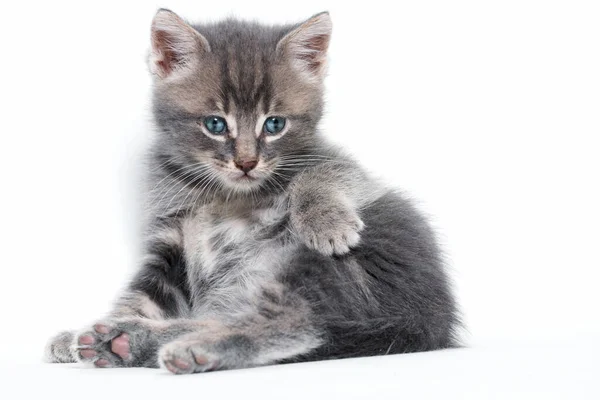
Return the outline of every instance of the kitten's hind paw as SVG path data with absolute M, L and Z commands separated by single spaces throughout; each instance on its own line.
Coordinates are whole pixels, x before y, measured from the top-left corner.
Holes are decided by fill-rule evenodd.
M 77 335 L 72 344 L 73 353 L 80 362 L 102 368 L 113 367 L 157 366 L 155 360 L 156 347 L 150 339 L 149 330 L 140 320 L 131 320 L 129 321 L 106 321 L 97 323 L 91 328 Z
M 187 340 L 177 340 L 162 347 L 159 353 L 159 359 L 161 364 L 167 369 L 174 374 L 187 374 L 212 371 L 218 369 L 221 364 L 218 355 L 207 352 L 199 341 Z

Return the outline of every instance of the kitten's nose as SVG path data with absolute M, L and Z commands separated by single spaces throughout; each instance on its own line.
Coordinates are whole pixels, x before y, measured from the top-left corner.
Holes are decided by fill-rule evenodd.
M 241 170 L 245 173 L 247 173 L 253 169 L 255 168 L 259 161 L 255 160 L 251 160 L 237 161 L 236 159 L 235 163 L 236 167 Z

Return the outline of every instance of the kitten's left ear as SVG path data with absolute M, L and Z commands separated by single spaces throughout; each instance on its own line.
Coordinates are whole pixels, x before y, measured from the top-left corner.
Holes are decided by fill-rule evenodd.
M 328 12 L 322 12 L 312 17 L 284 36 L 277 45 L 277 51 L 282 53 L 289 59 L 293 66 L 307 78 L 312 81 L 318 81 L 322 80 L 325 74 L 327 53 L 331 35 L 332 27 L 331 19 Z

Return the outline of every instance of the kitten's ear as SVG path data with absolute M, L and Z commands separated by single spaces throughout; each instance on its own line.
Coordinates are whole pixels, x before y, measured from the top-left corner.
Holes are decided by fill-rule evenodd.
M 282 52 L 300 72 L 310 80 L 315 80 L 320 81 L 324 77 L 326 66 L 327 51 L 330 41 L 332 26 L 331 19 L 328 12 L 323 12 L 312 17 L 284 36 L 277 45 L 277 50 Z
M 188 24 L 176 14 L 169 10 L 164 9 L 160 9 L 155 16 L 152 22 L 151 31 L 151 54 L 149 60 L 149 65 L 151 72 L 161 78 L 163 78 L 189 68 L 199 59 L 202 53 L 211 51 L 208 41 L 197 31 Z

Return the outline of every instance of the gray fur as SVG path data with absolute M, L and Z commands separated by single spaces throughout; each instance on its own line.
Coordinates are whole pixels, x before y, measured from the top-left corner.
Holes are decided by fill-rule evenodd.
M 72 363 L 77 361 L 71 349 L 71 345 L 73 341 L 73 332 L 63 331 L 51 338 L 47 344 L 44 355 L 44 359 L 46 362 L 63 363 Z
M 214 24 L 190 26 L 170 11 L 160 9 L 153 23 L 150 69 L 154 75 L 154 113 L 158 134 L 149 158 L 146 252 L 138 273 L 107 318 L 78 334 L 62 333 L 50 342 L 46 357 L 53 362 L 79 361 L 105 367 L 162 366 L 177 374 L 290 362 L 430 350 L 456 346 L 457 312 L 435 238 L 426 221 L 405 198 L 372 180 L 352 159 L 326 143 L 317 130 L 323 107 L 323 78 L 331 24 L 328 13 L 319 14 L 299 25 L 271 27 L 230 19 Z M 262 120 L 271 114 L 287 118 L 286 128 L 280 136 L 269 136 L 260 129 Z M 229 131 L 223 136 L 212 135 L 200 122 L 208 115 L 219 115 L 226 119 Z M 234 166 L 247 160 L 259 163 L 246 175 Z M 127 343 L 127 352 L 117 349 L 116 343 Z

